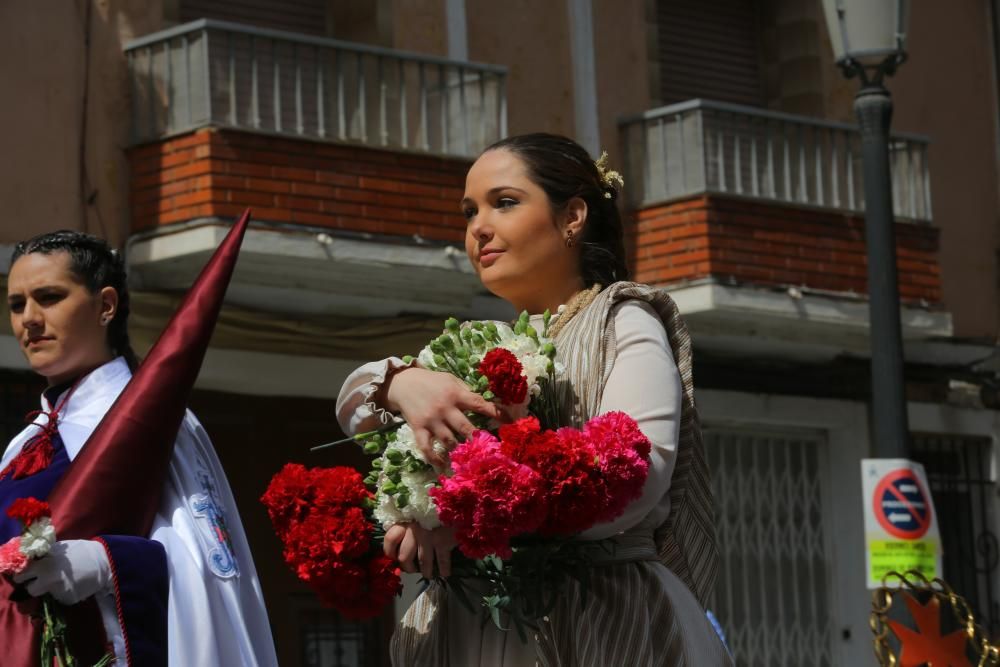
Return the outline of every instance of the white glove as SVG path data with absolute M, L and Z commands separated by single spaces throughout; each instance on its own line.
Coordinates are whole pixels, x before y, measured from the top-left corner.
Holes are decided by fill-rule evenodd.
M 49 594 L 64 605 L 73 605 L 100 592 L 110 592 L 112 581 L 111 566 L 104 547 L 100 542 L 89 540 L 67 540 L 56 542 L 47 556 L 32 561 L 22 573 L 14 576 L 14 582 L 23 585 L 29 594 L 35 597 Z

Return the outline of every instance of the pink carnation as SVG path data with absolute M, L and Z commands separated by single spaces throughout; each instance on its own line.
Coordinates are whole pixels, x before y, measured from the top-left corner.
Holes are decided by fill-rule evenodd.
M 584 434 L 596 454 L 599 466 L 606 485 L 607 503 L 600 513 L 597 522 L 612 521 L 623 513 L 628 504 L 641 496 L 648 473 L 651 444 L 638 427 L 634 419 L 622 412 L 610 412 L 590 420 L 584 427 Z
M 21 539 L 19 535 L 12 538 L 0 547 L 0 573 L 7 575 L 12 575 L 20 573 L 27 567 L 29 560 L 21 551 L 20 546 Z
M 542 496 L 542 478 L 529 467 L 518 463 L 500 451 L 500 442 L 486 431 L 477 431 L 467 442 L 463 443 L 452 452 L 451 461 L 454 473 L 451 477 L 441 477 L 441 487 L 429 490 L 436 503 L 439 517 L 444 524 L 455 528 L 456 539 L 462 552 L 470 558 L 481 558 L 491 554 L 506 558 L 511 557 L 510 539 L 517 535 L 534 531 L 545 517 Z

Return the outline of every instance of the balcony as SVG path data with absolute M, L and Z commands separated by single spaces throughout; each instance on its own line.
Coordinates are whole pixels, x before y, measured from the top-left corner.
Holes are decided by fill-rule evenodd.
M 212 20 L 199 20 L 134 40 L 125 47 L 130 73 L 134 143 L 143 143 L 208 126 L 388 149 L 470 158 L 506 134 L 505 67 L 466 62 Z
M 201 20 L 132 41 L 126 48 L 131 80 L 134 146 L 130 149 L 133 233 L 129 243 L 129 268 L 139 290 L 180 290 L 188 285 L 230 221 L 249 205 L 255 216 L 231 293 L 234 303 L 277 312 L 390 317 L 405 313 L 486 315 L 497 310 L 457 249 L 465 230 L 457 210 L 470 158 L 506 133 L 505 69 L 217 21 Z
M 634 221 L 630 236 L 637 280 L 669 287 L 695 327 L 720 340 L 732 335 L 770 341 L 784 351 L 791 337 L 817 354 L 864 353 L 867 349 L 866 256 L 860 134 L 853 126 L 736 105 L 694 99 L 621 120 L 626 173 L 631 175 L 628 189 Z M 890 144 L 900 290 L 903 308 L 904 337 L 913 343 L 951 334 L 950 316 L 941 310 L 941 287 L 938 257 L 939 231 L 932 222 L 927 138 L 897 133 Z

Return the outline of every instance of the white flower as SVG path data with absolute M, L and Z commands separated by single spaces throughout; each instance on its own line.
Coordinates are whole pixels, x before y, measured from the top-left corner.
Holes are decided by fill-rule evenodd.
M 56 540 L 56 533 L 49 517 L 42 517 L 26 528 L 21 538 L 20 549 L 23 554 L 30 559 L 38 559 L 48 554 Z
M 429 346 L 425 346 L 420 352 L 417 359 L 419 366 L 425 369 L 432 370 L 436 370 L 437 367 L 434 361 L 434 353 L 431 351 Z
M 423 453 L 417 446 L 417 442 L 412 429 L 407 423 L 403 423 L 397 430 L 395 434 L 395 441 L 389 444 L 386 451 L 391 450 L 397 450 L 403 453 L 411 453 L 414 457 L 423 462 L 427 463 Z M 435 440 L 432 443 L 434 451 L 440 455 L 446 455 L 448 450 L 439 441 Z
M 397 523 L 415 521 L 427 530 L 441 526 L 433 499 L 429 496 L 428 491 L 436 485 L 437 473 L 432 470 L 415 472 L 402 472 L 401 482 L 408 492 L 409 500 L 404 509 L 397 506 L 394 497 L 379 491 L 376 496 L 376 506 L 373 517 L 386 529 Z M 385 477 L 380 474 L 379 486 Z

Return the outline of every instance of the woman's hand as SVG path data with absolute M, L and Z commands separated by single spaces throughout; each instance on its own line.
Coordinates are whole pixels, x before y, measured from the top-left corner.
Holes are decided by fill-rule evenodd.
M 443 458 L 433 450 L 433 440 L 439 441 L 450 451 L 459 440 L 464 440 L 471 436 L 475 428 L 464 413 L 473 412 L 497 420 L 503 419 L 503 412 L 495 405 L 469 389 L 460 379 L 447 373 L 432 371 L 416 367 L 410 367 L 393 374 L 382 388 L 381 395 L 382 407 L 392 412 L 400 413 L 412 429 L 419 449 L 427 461 L 433 465 L 442 466 L 446 464 Z
M 438 576 L 447 577 L 451 575 L 451 551 L 456 545 L 453 528 L 441 527 L 431 530 L 424 529 L 417 522 L 393 525 L 386 532 L 383 545 L 385 554 L 389 557 L 398 560 L 404 572 L 413 573 L 419 571 L 424 578 L 431 579 L 434 575 L 434 566 L 436 561 Z

